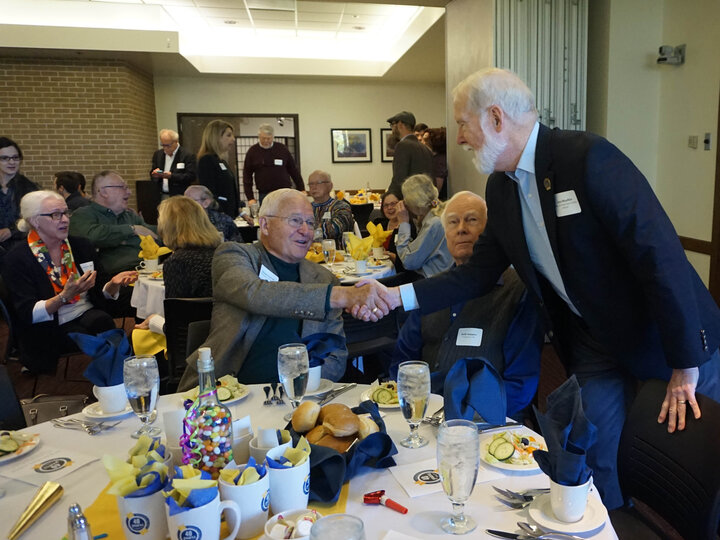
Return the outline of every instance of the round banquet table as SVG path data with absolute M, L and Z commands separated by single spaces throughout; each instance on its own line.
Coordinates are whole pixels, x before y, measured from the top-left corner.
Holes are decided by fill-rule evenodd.
M 451 504 L 442 491 L 410 498 L 388 469 L 374 469 L 366 467 L 350 483 L 346 512 L 360 517 L 364 522 L 367 540 L 383 539 L 392 530 L 418 539 L 452 538 L 440 529 L 439 520 L 451 514 Z M 528 510 L 511 510 L 495 500 L 493 485 L 515 490 L 549 486 L 549 478 L 542 473 L 526 474 L 502 471 L 502 478 L 476 485 L 465 509 L 478 523 L 478 528 L 467 538 L 492 538 L 484 532 L 486 528 L 518 532 L 516 521 L 529 521 Z M 70 504 L 77 502 L 85 509 L 92 503 L 110 480 L 98 458 L 58 480 L 65 490 L 63 498 L 42 517 L 22 536 L 20 540 L 41 539 L 59 539 L 67 529 L 67 510 Z M 78 431 L 55 428 L 49 421 L 22 431 L 29 433 L 39 433 L 41 442 L 35 452 L 41 452 L 43 445 L 74 450 L 100 458 L 107 453 L 126 459 L 127 452 L 136 442 L 129 436 L 141 423 L 134 414 L 128 414 L 118 426 L 94 436 Z M 409 434 L 409 427 L 398 409 L 383 409 L 387 432 L 396 444 L 399 453 L 393 457 L 399 466 L 436 457 L 436 428 L 421 424 L 420 434 L 431 441 L 426 447 L 412 450 L 401 447 L 397 442 Z M 250 415 L 254 433 L 260 428 L 278 428 L 286 426 L 281 417 L 289 410 L 290 405 L 263 406 L 265 397 L 261 385 L 251 385 L 249 395 L 229 406 L 235 419 Z M 5 517 L 3 526 L 8 532 L 38 488 L 32 485 L 5 476 L 9 464 L 24 460 L 32 467 L 32 452 L 15 460 L 0 465 L 0 488 L 7 492 L 0 502 Z M 385 507 L 364 505 L 361 498 L 365 492 L 386 489 L 386 495 L 409 509 L 405 516 Z M 162 427 L 163 412 L 181 408 L 183 399 L 178 393 L 159 397 L 157 426 Z M 355 407 L 359 402 L 361 393 L 369 386 L 359 385 L 333 400 Z M 588 538 L 601 540 L 618 538 L 608 518 L 603 528 Z M 432 394 L 427 413 L 432 413 L 442 405 L 442 397 Z M 104 532 L 93 528 L 93 535 Z M 481 470 L 487 466 L 481 461 Z M 590 497 L 598 497 L 594 491 Z
M 333 263 L 332 266 L 322 263 L 322 266 L 333 272 L 343 285 L 350 285 L 356 283 L 362 279 L 378 279 L 394 275 L 396 271 L 391 260 L 387 259 L 378 261 L 378 264 L 372 265 L 368 260 L 367 272 L 362 274 L 355 273 L 355 264 L 352 260 Z
M 165 290 L 164 281 L 160 279 L 155 279 L 141 274 L 134 285 L 130 303 L 137 310 L 136 317 L 143 319 L 154 313 L 164 316 L 164 306 Z

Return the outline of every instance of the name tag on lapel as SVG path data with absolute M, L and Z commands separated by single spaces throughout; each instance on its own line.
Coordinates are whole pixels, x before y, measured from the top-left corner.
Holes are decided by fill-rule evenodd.
M 80 267 L 83 273 L 88 273 L 94 271 L 94 265 L 93 261 L 87 261 L 89 262 L 80 263 Z
M 270 270 L 264 265 L 262 265 L 259 274 L 259 278 L 271 282 L 275 282 L 279 281 L 279 277 Z
M 219 165 L 221 169 L 221 170 L 226 171 L 227 169 L 227 168 L 224 163 L 219 163 Z
M 555 194 L 556 210 L 556 217 L 563 217 L 576 214 L 581 213 L 580 205 L 574 190 L 567 191 Z
M 180 170 L 181 169 L 185 169 L 185 164 L 183 163 L 177 163 L 176 168 L 176 169 Z
M 483 333 L 483 329 L 479 328 L 459 328 L 456 341 L 456 346 L 463 346 L 478 347 L 481 345 Z

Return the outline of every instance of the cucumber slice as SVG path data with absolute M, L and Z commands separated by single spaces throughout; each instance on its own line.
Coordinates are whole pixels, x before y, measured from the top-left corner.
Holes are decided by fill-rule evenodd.
M 389 390 L 385 388 L 378 388 L 373 392 L 372 399 L 376 402 L 382 404 L 386 404 L 394 399 L 393 393 Z
M 4 437 L 0 437 L 0 451 L 7 453 L 15 452 L 19 448 L 19 444 L 15 440 L 8 436 Z
M 497 447 L 499 445 L 503 443 L 504 442 L 506 442 L 504 438 L 500 437 L 493 439 L 488 447 L 488 453 L 492 455 Z
M 513 454 L 515 450 L 513 445 L 508 442 L 504 441 L 496 447 L 492 453 L 493 456 L 500 461 L 504 461 L 510 458 Z
M 231 399 L 233 395 L 231 391 L 228 389 L 224 387 L 218 387 L 217 390 L 217 395 L 219 400 L 222 401 L 226 401 Z

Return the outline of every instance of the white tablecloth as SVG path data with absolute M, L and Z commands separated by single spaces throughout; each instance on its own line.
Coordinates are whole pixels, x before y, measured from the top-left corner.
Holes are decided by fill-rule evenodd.
M 359 516 L 364 522 L 367 540 L 382 539 L 391 529 L 419 539 L 452 538 L 440 530 L 439 521 L 451 513 L 451 504 L 442 492 L 409 498 L 389 471 L 365 468 L 362 473 L 351 480 L 347 512 Z M 492 484 L 511 489 L 519 489 L 549 486 L 549 480 L 544 474 L 522 475 L 509 473 L 500 480 L 476 485 L 465 510 L 478 522 L 478 529 L 468 538 L 492 538 L 484 532 L 486 528 L 517 532 L 516 521 L 528 521 L 528 510 L 511 510 L 495 500 Z M 108 482 L 107 475 L 99 459 L 64 477 L 59 481 L 65 490 L 64 498 L 26 532 L 22 540 L 58 539 L 65 533 L 67 510 L 70 504 L 77 502 L 84 508 L 91 504 Z M 53 428 L 49 421 L 24 431 L 41 434 L 41 442 L 36 452 L 44 445 L 66 448 L 74 448 L 98 457 L 109 454 L 124 458 L 135 442 L 129 435 L 141 424 L 135 415 L 128 415 L 116 428 L 91 437 L 83 432 Z M 398 450 L 395 460 L 399 465 L 422 461 L 435 457 L 436 429 L 429 426 L 420 426 L 421 435 L 430 439 L 430 445 L 420 449 L 404 449 L 397 442 L 409 434 L 409 428 L 398 409 L 386 410 L 385 421 L 388 433 L 396 443 Z M 230 406 L 235 418 L 251 415 L 254 432 L 260 427 L 273 428 L 285 426 L 282 417 L 291 406 L 262 406 L 265 397 L 260 385 L 253 385 L 249 396 Z M 0 466 L 0 488 L 7 492 L 0 502 L 5 518 L 2 526 L 8 531 L 38 488 L 3 476 L 4 464 Z M 382 506 L 367 506 L 362 503 L 362 494 L 380 489 L 386 490 L 387 495 L 409 509 L 408 514 L 402 515 Z M 182 399 L 179 395 L 169 395 L 159 398 L 157 424 L 162 428 L 162 412 L 181 407 Z M 336 401 L 352 406 L 358 405 L 361 391 L 367 386 L 361 386 L 338 397 Z M 603 528 L 590 538 L 601 540 L 618 538 L 608 520 Z M 428 413 L 434 412 L 442 403 L 441 396 L 431 396 Z M 18 459 L 24 460 L 31 466 L 33 452 Z M 104 531 L 93 529 L 93 534 L 98 535 Z
M 332 271 L 344 285 L 353 284 L 363 279 L 369 278 L 372 279 L 378 279 L 390 276 L 395 274 L 395 269 L 391 260 L 384 260 L 378 265 L 371 265 L 368 260 L 367 272 L 361 275 L 355 273 L 355 263 L 352 261 L 337 262 L 332 265 Z M 327 268 L 330 269 L 329 265 L 322 264 Z
M 164 316 L 164 308 L 165 288 L 163 280 L 152 279 L 147 276 L 141 275 L 135 284 L 131 299 L 131 306 L 135 307 L 137 311 L 137 317 L 143 319 L 154 313 Z

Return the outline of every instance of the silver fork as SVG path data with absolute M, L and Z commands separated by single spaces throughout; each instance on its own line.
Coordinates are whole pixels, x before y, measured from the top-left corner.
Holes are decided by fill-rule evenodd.
M 496 486 L 492 486 L 495 491 L 508 499 L 523 502 L 531 501 L 540 494 L 549 493 L 549 488 L 535 488 L 526 490 L 522 492 L 517 492 L 507 489 L 503 489 Z
M 263 387 L 266 397 L 266 399 L 263 403 L 263 405 L 268 406 L 273 404 L 272 400 L 270 398 L 270 392 L 271 388 L 268 384 L 268 386 Z
M 496 496 L 496 499 L 503 504 L 509 507 L 517 510 L 519 509 L 523 509 L 530 505 L 532 501 L 523 501 L 525 502 L 508 500 L 498 496 Z
M 444 418 L 444 407 L 442 407 L 439 409 L 429 417 L 423 418 L 422 423 L 429 424 L 433 426 L 439 426 L 442 422 Z
M 279 405 L 284 405 L 285 403 L 283 399 L 284 392 L 284 388 L 281 383 L 278 388 L 279 396 L 277 403 Z

